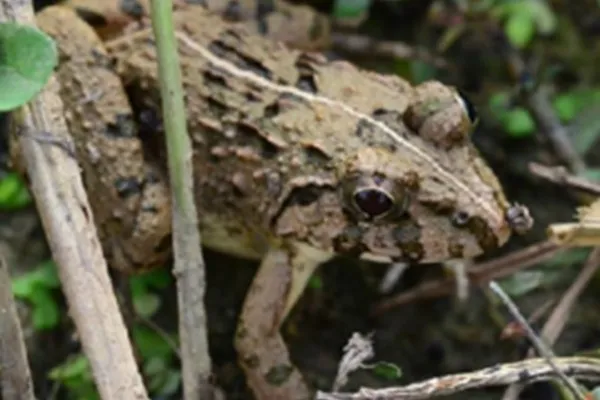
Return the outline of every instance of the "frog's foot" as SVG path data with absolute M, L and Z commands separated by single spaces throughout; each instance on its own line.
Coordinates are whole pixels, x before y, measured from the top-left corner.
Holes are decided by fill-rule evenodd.
M 422 137 L 443 148 L 448 149 L 454 146 L 463 144 L 469 137 L 477 120 L 476 110 L 466 97 L 454 89 L 436 81 L 427 81 L 415 87 L 414 99 L 405 111 L 404 120 L 408 127 Z
M 241 365 L 245 372 L 249 386 L 258 400 L 303 400 L 312 398 L 311 392 L 298 369 L 292 364 L 285 344 L 279 330 L 282 323 L 302 293 L 308 280 L 317 267 L 330 258 L 330 254 L 318 251 L 311 247 L 299 244 L 294 244 L 289 246 L 273 248 L 266 254 L 248 292 L 241 315 L 235 340 L 235 345 L 238 352 Z

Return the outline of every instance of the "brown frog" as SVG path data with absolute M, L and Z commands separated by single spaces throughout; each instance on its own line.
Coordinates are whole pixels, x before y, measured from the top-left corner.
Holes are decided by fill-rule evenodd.
M 235 255 L 262 260 L 243 307 L 235 343 L 251 389 L 258 399 L 310 399 L 310 391 L 290 359 L 278 329 L 298 299 L 314 269 L 337 254 L 378 257 L 396 261 L 431 263 L 457 258 L 470 258 L 503 245 L 513 230 L 524 230 L 520 209 L 509 206 L 497 179 L 468 138 L 475 118 L 473 109 L 455 89 L 433 81 L 414 86 L 400 78 L 361 70 L 346 62 L 328 62 L 322 55 L 291 50 L 278 41 L 259 37 L 255 24 L 229 23 L 200 6 L 181 5 L 174 14 L 187 107 L 188 129 L 193 145 L 194 188 L 204 246 Z M 70 8 L 50 7 L 38 14 L 38 24 L 58 41 L 61 62 L 57 71 L 67 118 L 107 259 L 112 266 L 125 271 L 137 271 L 164 264 L 170 255 L 171 235 L 170 204 L 162 133 L 155 47 L 152 31 L 141 23 L 106 44 Z

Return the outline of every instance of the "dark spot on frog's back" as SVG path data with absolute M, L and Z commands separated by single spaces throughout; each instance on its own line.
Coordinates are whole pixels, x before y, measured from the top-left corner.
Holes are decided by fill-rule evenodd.
M 393 236 L 397 243 L 401 245 L 409 244 L 419 240 L 421 235 L 421 228 L 412 222 L 408 222 L 399 226 L 395 228 L 393 232 Z
M 118 193 L 120 198 L 126 198 L 132 195 L 138 194 L 140 193 L 141 185 L 137 178 L 133 177 L 128 178 L 119 178 L 114 182 L 114 186 Z
M 450 256 L 456 259 L 461 259 L 463 258 L 464 250 L 464 245 L 456 240 L 455 238 L 450 238 L 450 240 L 448 244 L 448 252 Z
M 296 82 L 295 86 L 299 89 L 306 92 L 314 94 L 318 91 L 316 83 L 313 75 L 301 75 Z
M 266 159 L 272 159 L 278 155 L 279 151 L 279 147 L 262 134 L 261 133 L 258 128 L 249 123 L 238 123 L 236 126 L 236 134 L 243 143 L 251 144 L 260 148 L 261 156 Z
M 221 73 L 218 69 L 213 70 L 207 69 L 202 72 L 202 74 L 205 84 L 213 84 L 220 87 L 226 88 L 228 87 L 227 82 L 224 77 L 225 73 Z
M 225 10 L 223 14 L 223 19 L 230 21 L 239 21 L 243 19 L 243 15 L 241 5 L 238 0 L 230 0 L 227 4 Z
M 222 39 L 215 40 L 207 47 L 212 53 L 233 63 L 239 68 L 253 73 L 267 80 L 272 80 L 273 75 L 271 71 L 267 68 L 259 61 L 229 45 L 225 42 L 230 41 L 237 42 L 240 40 L 237 33 L 231 29 L 222 33 Z
M 314 185 L 309 185 L 301 187 L 295 188 L 292 192 L 289 199 L 291 204 L 297 204 L 303 206 L 307 206 L 317 201 L 321 195 L 321 188 Z
M 476 237 L 479 244 L 481 248 L 485 251 L 489 251 L 498 248 L 498 242 L 496 236 L 485 220 L 480 217 L 471 217 L 467 225 L 467 229 Z
M 108 22 L 106 18 L 101 14 L 97 12 L 83 8 L 79 7 L 75 7 L 76 12 L 79 17 L 93 27 L 99 27 L 106 26 Z
M 318 146 L 309 144 L 303 147 L 306 162 L 311 164 L 320 165 L 326 168 L 326 164 L 332 159 L 331 155 L 326 152 Z
M 136 126 L 132 115 L 127 113 L 128 114 L 117 114 L 114 121 L 106 125 L 106 135 L 119 138 L 130 137 L 135 137 L 137 133 L 136 130 Z

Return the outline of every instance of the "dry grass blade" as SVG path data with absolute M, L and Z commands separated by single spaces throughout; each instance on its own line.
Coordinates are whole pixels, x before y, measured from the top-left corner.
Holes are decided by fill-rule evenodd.
M 553 224 L 549 226 L 547 231 L 550 239 L 559 245 L 564 246 L 579 247 L 600 246 L 600 198 L 590 205 L 585 207 L 578 208 L 578 216 L 579 222 L 573 223 L 567 223 Z
M 4 400 L 33 400 L 35 399 L 25 344 L 11 289 L 11 281 L 7 266 L 1 254 L 0 255 L 0 397 Z
M 596 273 L 600 264 L 600 249 L 596 248 L 589 256 L 584 266 L 576 280 L 572 284 L 556 306 L 540 332 L 540 336 L 544 339 L 547 344 L 551 346 L 555 343 L 567 322 L 575 304 L 580 295 L 589 282 Z M 509 387 L 504 395 L 503 400 L 516 400 L 524 385 L 516 384 Z M 529 359 L 535 355 L 532 348 L 528 352 Z
M 317 400 L 384 400 L 388 399 L 417 400 L 423 400 L 448 395 L 479 388 L 508 385 L 514 383 L 528 383 L 556 379 L 556 374 L 543 358 L 537 358 L 511 363 L 501 364 L 475 371 L 438 377 L 400 387 L 394 387 L 382 389 L 375 389 L 361 388 L 357 393 L 333 393 L 317 392 Z M 559 370 L 573 378 L 582 379 L 598 382 L 600 378 L 600 360 L 593 358 L 571 357 L 555 358 L 554 363 Z
M 205 286 L 205 265 L 201 247 L 201 237 L 198 229 L 197 212 L 194 200 L 191 142 L 188 136 L 177 45 L 174 34 L 172 1 L 152 0 L 151 5 L 152 24 L 156 42 L 160 88 L 168 154 L 168 162 L 173 202 L 173 240 L 175 261 L 174 270 L 178 286 L 179 329 L 181 340 L 181 352 L 183 375 L 184 396 L 186 400 L 213 398 L 213 391 L 209 381 L 211 374 L 211 361 L 209 353 L 204 302 Z
M 587 192 L 591 194 L 600 195 L 600 185 L 583 178 L 570 174 L 565 167 L 551 167 L 536 163 L 529 163 L 529 170 L 535 175 L 551 182 L 571 188 Z

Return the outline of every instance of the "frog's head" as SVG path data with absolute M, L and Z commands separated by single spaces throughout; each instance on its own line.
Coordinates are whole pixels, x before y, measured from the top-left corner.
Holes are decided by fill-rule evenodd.
M 518 205 L 510 206 L 496 177 L 471 143 L 469 133 L 474 122 L 473 109 L 461 94 L 438 83 L 430 83 L 416 88 L 422 92 L 400 117 L 397 112 L 380 112 L 376 120 L 368 121 L 377 128 L 365 132 L 374 136 L 344 159 L 344 165 L 338 169 L 342 203 L 346 210 L 347 226 L 336 242 L 338 251 L 358 250 L 363 253 L 417 262 L 438 262 L 454 258 L 471 258 L 502 246 L 513 232 L 522 233 L 530 228 L 532 222 L 525 207 Z M 430 106 L 432 91 L 439 111 Z M 382 136 L 387 137 L 388 141 L 381 141 Z
M 347 226 L 336 242 L 338 251 L 358 250 L 362 253 L 416 262 L 438 262 L 454 258 L 470 258 L 499 247 L 507 241 L 513 228 L 511 224 L 519 215 L 520 206 L 509 206 L 494 175 L 473 150 L 454 153 L 454 157 L 435 161 L 436 165 L 407 163 L 405 159 L 397 159 L 393 153 L 380 149 L 366 148 L 357 153 L 350 161 L 341 185 L 341 199 L 347 214 Z
M 341 253 L 426 263 L 437 262 L 455 258 L 471 258 L 502 246 L 513 232 L 521 233 L 529 229 L 532 221 L 525 207 L 509 204 L 496 177 L 472 144 L 470 136 L 476 117 L 466 98 L 453 89 L 438 82 L 428 82 L 415 87 L 405 104 L 381 101 L 378 108 L 347 127 L 353 132 L 345 137 L 342 145 L 337 135 L 318 137 L 322 141 L 332 140 L 321 148 L 336 148 L 329 154 L 331 162 L 312 176 L 295 179 L 283 197 L 289 199 L 277 215 L 276 232 L 282 235 L 291 235 L 317 246 L 328 247 Z

